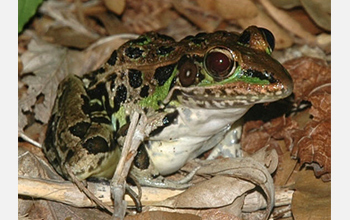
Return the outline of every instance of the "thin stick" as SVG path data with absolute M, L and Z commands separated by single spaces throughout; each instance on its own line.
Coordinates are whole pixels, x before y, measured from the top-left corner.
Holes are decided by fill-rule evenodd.
M 146 124 L 145 120 L 145 116 L 141 115 L 141 119 L 139 113 L 135 112 L 132 117 L 121 155 L 121 157 L 119 161 L 113 177 L 111 181 L 111 193 L 114 200 L 114 209 L 113 220 L 120 220 L 124 218 L 126 211 L 127 204 L 124 198 L 126 183 L 126 178 L 128 174 L 132 164 L 132 162 L 137 152 L 137 149 L 143 140 L 145 136 L 144 129 Z

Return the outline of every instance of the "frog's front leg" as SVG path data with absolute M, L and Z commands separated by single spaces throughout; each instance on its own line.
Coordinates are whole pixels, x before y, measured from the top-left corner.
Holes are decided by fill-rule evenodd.
M 149 141 L 145 140 L 138 149 L 138 152 L 134 160 L 134 165 L 131 169 L 130 173 L 133 179 L 137 180 L 140 185 L 161 188 L 179 189 L 183 189 L 187 188 L 193 184 L 188 183 L 193 177 L 198 169 L 194 170 L 188 174 L 183 178 L 179 180 L 169 180 L 164 177 L 160 173 L 156 168 L 150 159 L 146 150 L 147 142 Z M 178 114 L 174 111 L 169 111 L 167 112 L 159 112 L 156 114 L 147 117 L 147 125 L 145 130 L 146 134 L 145 133 L 146 139 L 153 132 L 158 132 L 171 123 L 173 118 Z

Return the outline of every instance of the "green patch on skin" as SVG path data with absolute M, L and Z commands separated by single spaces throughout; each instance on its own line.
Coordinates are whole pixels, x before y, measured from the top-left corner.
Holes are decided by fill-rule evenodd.
M 176 68 L 175 68 L 172 74 L 169 78 L 165 83 L 164 85 L 156 87 L 156 88 L 153 94 L 145 98 L 140 101 L 140 105 L 142 108 L 146 107 L 150 107 L 156 110 L 159 108 L 159 101 L 160 101 L 164 100 L 167 96 L 168 95 L 170 86 L 173 79 L 178 71 Z
M 270 47 L 267 47 L 266 49 L 266 53 L 269 55 L 273 54 L 272 53 L 272 51 Z
M 138 42 L 134 43 L 136 42 L 131 42 L 130 46 L 131 44 L 131 46 L 134 45 L 142 46 L 147 45 L 151 42 L 151 38 L 150 38 L 147 36 L 141 36 L 146 39 L 144 40 L 146 41 L 140 42 Z M 140 38 L 135 39 L 135 40 L 139 40 L 141 37 L 140 35 Z
M 114 130 L 117 131 L 118 127 L 117 129 L 117 122 L 116 124 L 117 120 L 119 124 L 119 128 L 126 124 L 127 123 L 126 118 L 126 112 L 124 106 L 121 106 L 119 110 L 116 112 L 112 114 L 112 119 L 111 117 L 112 125 Z

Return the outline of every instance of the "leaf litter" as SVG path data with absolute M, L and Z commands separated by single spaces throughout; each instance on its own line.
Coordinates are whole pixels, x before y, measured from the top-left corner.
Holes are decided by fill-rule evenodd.
M 24 65 L 19 74 L 19 86 L 18 125 L 19 131 L 41 142 L 56 93 L 57 84 L 69 73 L 81 74 L 98 68 L 108 57 L 111 52 L 127 39 L 123 37 L 107 37 L 111 33 L 140 33 L 153 30 L 172 35 L 176 39 L 201 31 L 211 31 L 222 29 L 238 31 L 252 24 L 260 25 L 272 30 L 276 38 L 276 48 L 281 49 L 288 48 L 295 44 L 309 48 L 316 47 L 330 54 L 330 29 L 327 25 L 330 13 L 326 7 L 322 8 L 322 12 L 314 16 L 316 6 L 303 5 L 307 10 L 297 8 L 300 3 L 294 6 L 292 0 L 282 6 L 272 0 L 273 6 L 267 1 L 248 1 L 240 14 L 225 13 L 227 7 L 235 2 L 221 0 L 216 2 L 208 1 L 122 1 L 120 5 L 103 5 L 101 1 L 95 0 L 74 4 L 62 1 L 46 1 L 39 11 L 43 15 L 33 20 L 32 25 L 18 39 L 29 39 L 30 44 L 19 45 L 19 65 Z M 245 155 L 254 157 L 259 152 L 277 152 L 277 158 L 269 160 L 278 165 L 273 170 L 276 191 L 282 187 L 289 187 L 297 181 L 297 174 L 305 169 L 311 169 L 316 177 L 320 177 L 324 181 L 330 181 L 331 163 L 330 133 L 331 121 L 330 112 L 331 108 L 330 87 L 330 60 L 306 57 L 294 58 L 289 57 L 290 61 L 283 63 L 294 79 L 294 97 L 279 102 L 283 107 L 277 117 L 261 120 L 247 120 L 243 129 L 242 145 Z M 176 205 L 185 203 L 189 206 L 184 209 L 193 208 L 193 200 L 205 192 L 205 187 L 217 186 L 210 191 L 221 188 L 218 192 L 231 192 L 237 195 L 230 198 L 237 202 L 226 204 L 219 208 L 212 204 L 206 204 L 206 209 L 199 214 L 198 210 L 188 216 L 200 216 L 204 219 L 208 219 L 219 216 L 231 219 L 250 219 L 254 217 L 242 212 L 242 202 L 249 197 L 244 194 L 253 186 L 262 187 L 251 182 L 258 177 L 242 178 L 230 174 L 220 175 L 216 174 L 196 176 L 194 182 L 205 181 L 198 185 L 198 192 L 187 192 L 188 196 L 173 199 L 174 207 L 161 211 L 149 211 L 149 216 L 144 219 L 153 219 L 174 210 L 179 215 L 183 210 Z M 305 27 L 291 11 L 298 10 L 298 16 L 309 14 L 318 26 L 311 22 L 316 28 Z M 303 200 L 293 199 L 292 213 L 299 213 L 301 207 L 294 204 L 301 204 Z M 205 195 L 203 201 L 208 202 L 220 194 Z M 289 29 L 290 22 L 299 22 L 300 28 Z M 223 170 L 231 170 L 225 165 L 218 162 L 217 166 Z M 229 197 L 219 196 L 216 202 L 223 201 Z M 268 109 L 271 105 L 262 105 L 262 109 Z M 264 216 L 261 212 L 255 212 L 255 216 Z M 235 182 L 232 188 L 228 189 L 231 181 Z M 315 176 L 307 174 L 310 181 Z M 320 43 L 321 36 L 327 40 Z M 316 0 L 309 4 L 318 4 Z M 275 12 L 278 7 L 281 14 Z M 306 33 L 310 30 L 318 30 L 314 32 Z M 39 217 L 31 212 L 31 216 Z M 260 160 L 263 165 L 268 163 Z M 298 186 L 292 189 L 298 191 Z M 20 164 L 19 169 L 25 165 Z M 75 38 L 80 40 L 70 41 Z M 296 52 L 301 48 L 295 48 Z M 110 12 L 115 11 L 117 15 Z M 288 7 L 289 11 L 284 10 Z

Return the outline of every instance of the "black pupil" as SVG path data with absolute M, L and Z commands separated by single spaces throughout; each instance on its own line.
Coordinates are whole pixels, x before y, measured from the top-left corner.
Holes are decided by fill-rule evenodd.
M 218 52 L 213 52 L 209 54 L 206 59 L 206 64 L 209 71 L 210 71 L 217 76 L 221 76 L 226 75 L 228 69 L 230 68 L 231 64 L 230 60 L 224 53 Z

